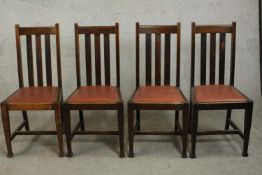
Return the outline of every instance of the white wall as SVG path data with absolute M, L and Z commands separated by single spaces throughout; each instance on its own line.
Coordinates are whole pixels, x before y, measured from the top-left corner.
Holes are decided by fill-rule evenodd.
M 191 21 L 201 24 L 230 24 L 233 20 L 237 22 L 236 78 L 235 81 L 236 86 L 253 99 L 260 99 L 259 66 L 258 10 L 258 4 L 257 0 L 176 0 L 156 0 L 152 1 L 146 0 L 83 0 L 74 1 L 66 0 L 58 0 L 54 1 L 50 0 L 0 0 L 0 88 L 0 100 L 3 100 L 18 87 L 14 24 L 18 23 L 22 26 L 39 26 L 52 25 L 56 22 L 60 24 L 63 82 L 64 96 L 67 97 L 72 90 L 76 87 L 74 60 L 74 30 L 73 25 L 76 21 L 81 25 L 111 25 L 118 21 L 120 25 L 121 81 L 122 93 L 125 101 L 127 100 L 135 87 L 135 22 L 139 21 L 142 24 L 175 24 L 178 22 L 182 22 L 181 69 L 181 86 L 187 97 L 189 92 L 190 72 L 190 51 Z

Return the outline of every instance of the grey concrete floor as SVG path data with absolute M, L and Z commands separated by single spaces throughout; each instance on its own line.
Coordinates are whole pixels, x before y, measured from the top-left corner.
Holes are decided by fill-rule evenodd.
M 70 158 L 65 157 L 60 159 L 57 155 L 57 141 L 55 136 L 17 136 L 12 143 L 13 145 L 14 158 L 6 158 L 6 149 L 2 126 L 0 124 L 0 174 L 6 174 L 10 175 L 15 174 L 86 174 L 133 174 L 137 175 L 148 174 L 154 175 L 165 174 L 227 174 L 239 174 L 262 175 L 262 145 L 261 108 L 262 100 L 257 100 L 254 107 L 253 122 L 250 141 L 249 152 L 249 157 L 245 158 L 241 157 L 242 147 L 242 141 L 239 136 L 199 136 L 197 144 L 197 159 L 192 159 L 188 158 L 184 159 L 180 158 L 181 144 L 181 138 L 177 136 L 136 136 L 134 148 L 135 152 L 135 158 L 127 158 L 127 152 L 128 148 L 127 131 L 125 137 L 126 158 L 118 158 L 118 140 L 116 136 L 76 136 L 73 141 L 73 147 L 74 157 Z M 142 112 L 142 129 L 147 130 L 158 127 L 159 129 L 172 130 L 174 125 L 174 112 L 154 111 Z M 116 128 L 116 121 L 115 112 L 105 112 L 93 111 L 91 112 L 85 111 L 85 119 L 86 127 L 90 129 L 112 129 Z M 225 119 L 225 111 L 214 111 L 212 112 L 201 112 L 200 117 L 199 126 L 200 130 L 215 129 L 223 128 Z M 29 118 L 32 129 L 47 129 L 54 128 L 53 112 L 29 112 Z M 243 121 L 244 111 L 233 111 L 233 119 L 241 126 L 243 126 Z M 20 113 L 16 112 L 11 112 L 10 116 L 13 129 L 22 118 Z M 77 113 L 72 111 L 72 121 L 77 122 Z M 190 151 L 190 136 L 189 141 L 188 154 Z

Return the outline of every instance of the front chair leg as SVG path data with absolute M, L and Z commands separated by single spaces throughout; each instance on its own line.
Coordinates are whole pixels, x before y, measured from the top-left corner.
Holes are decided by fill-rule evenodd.
M 67 152 L 67 157 L 71 157 L 73 156 L 71 142 L 71 121 L 70 110 L 66 108 L 64 109 L 65 119 L 65 128 L 66 140 L 67 148 L 68 154 Z
M 196 158 L 195 150 L 196 148 L 196 139 L 197 135 L 198 119 L 198 108 L 197 110 L 195 106 L 193 106 L 191 120 L 191 152 L 190 157 L 192 158 Z
M 29 123 L 28 116 L 26 111 L 22 111 L 23 118 L 25 122 L 25 129 L 26 131 L 30 131 Z
M 128 123 L 129 139 L 129 157 L 134 157 L 133 147 L 134 137 L 134 111 L 132 109 L 128 109 Z
M 59 157 L 63 157 L 64 156 L 63 143 L 63 132 L 62 117 L 62 111 L 61 104 L 56 104 L 55 111 L 55 118 L 56 128 L 58 141 L 59 151 Z
M 81 110 L 79 110 L 80 126 L 81 131 L 85 131 L 84 119 L 83 115 L 83 111 Z
M 122 158 L 125 157 L 124 148 L 124 118 L 123 105 L 121 105 L 121 109 L 118 110 L 118 124 L 119 136 L 120 152 L 119 156 Z
M 3 125 L 4 133 L 6 142 L 7 150 L 7 157 L 9 157 L 9 158 L 13 157 L 12 147 L 11 142 L 11 137 L 10 124 L 9 113 L 7 109 L 7 106 L 5 104 L 1 104 L 2 121 Z
M 136 110 L 136 124 L 137 128 L 136 128 L 139 132 L 141 129 L 141 123 L 140 114 L 140 110 Z
M 175 112 L 175 125 L 174 123 L 175 127 L 175 132 L 179 132 L 178 124 L 179 122 L 179 112 L 177 109 Z
M 183 124 L 182 129 L 182 139 L 183 145 L 182 154 L 182 158 L 187 158 L 187 149 L 188 133 L 188 121 L 189 123 L 188 118 L 189 120 L 188 113 L 189 115 L 188 111 L 188 107 L 187 105 L 186 109 L 183 110 L 183 117 L 182 121 L 183 119 L 182 123 L 183 121 L 182 126 Z
M 253 102 L 249 102 L 248 105 L 249 106 L 245 109 L 244 126 L 244 137 L 243 150 L 242 155 L 243 157 L 247 157 L 248 155 L 248 149 L 250 134 L 252 119 Z

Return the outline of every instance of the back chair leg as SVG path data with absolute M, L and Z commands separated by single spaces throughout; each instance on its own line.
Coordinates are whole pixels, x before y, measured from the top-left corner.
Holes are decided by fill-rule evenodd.
M 245 109 L 244 126 L 244 137 L 243 150 L 242 155 L 243 157 L 247 157 L 248 155 L 248 149 L 250 134 L 252 119 L 253 102 L 249 102 L 248 105 L 249 106 Z
M 225 130 L 228 130 L 229 128 L 229 121 L 231 118 L 231 109 L 227 110 L 226 120 L 225 125 Z
M 198 119 L 198 109 L 196 109 L 196 108 L 193 104 L 192 108 L 194 109 L 192 109 L 191 124 L 191 152 L 190 157 L 192 158 L 196 158 L 195 150 L 196 148 L 196 139 L 197 135 Z
M 183 119 L 182 123 L 183 121 L 182 132 L 183 147 L 182 154 L 182 158 L 186 158 L 187 156 L 187 149 L 188 133 L 188 113 L 189 115 L 188 110 L 188 106 L 186 110 L 185 108 L 183 111 L 183 117 L 182 121 Z
M 7 157 L 12 158 L 10 157 L 14 157 L 13 156 L 11 141 L 11 137 L 10 124 L 9 113 L 7 109 L 7 106 L 2 104 L 1 105 L 2 121 L 3 124 L 6 143 L 7 149 Z
M 121 108 L 121 109 L 118 110 L 118 121 L 119 137 L 120 148 L 120 152 L 119 156 L 122 157 L 120 158 L 125 157 L 124 150 L 124 119 L 123 104 Z
M 136 110 L 136 122 L 137 128 L 136 128 L 139 132 L 141 129 L 141 123 L 140 114 L 140 110 Z
M 59 157 L 63 157 L 64 156 L 63 143 L 63 132 L 62 117 L 62 109 L 60 104 L 57 104 L 55 110 L 55 120 L 56 124 L 57 136 L 58 140 L 59 152 Z
M 30 129 L 29 125 L 28 116 L 26 111 L 22 111 L 23 118 L 25 122 L 25 129 L 26 131 L 30 131 Z
M 175 112 L 175 132 L 178 132 L 179 130 L 178 126 L 179 120 L 179 112 L 177 109 Z
M 189 108 L 189 123 L 188 132 L 190 135 L 191 131 L 191 125 L 192 111 L 192 104 L 190 101 Z
M 134 137 L 134 111 L 132 109 L 128 109 L 128 123 L 129 139 L 129 157 L 134 157 L 133 147 Z
M 65 119 L 65 128 L 66 140 L 67 148 L 68 154 L 67 152 L 67 157 L 71 157 L 73 156 L 71 142 L 71 121 L 70 110 L 69 110 L 65 108 L 64 111 L 65 117 L 64 115 Z
M 80 126 L 81 131 L 85 131 L 85 126 L 84 122 L 83 111 L 81 110 L 79 110 Z

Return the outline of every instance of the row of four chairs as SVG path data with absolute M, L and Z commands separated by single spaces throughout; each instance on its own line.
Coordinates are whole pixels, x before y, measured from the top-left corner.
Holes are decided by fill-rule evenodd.
M 135 135 L 182 135 L 182 157 L 187 157 L 188 130 L 191 134 L 191 158 L 195 158 L 196 136 L 201 135 L 228 134 L 238 134 L 244 139 L 244 145 L 242 155 L 247 156 L 252 114 L 253 102 L 234 87 L 236 31 L 236 22 L 231 25 L 196 25 L 192 23 L 191 67 L 190 102 L 186 99 L 180 88 L 180 23 L 171 26 L 155 25 L 142 25 L 136 24 L 136 89 L 128 102 L 129 157 L 134 157 L 133 146 Z M 73 155 L 71 145 L 71 141 L 75 135 L 118 135 L 120 144 L 120 157 L 124 157 L 124 105 L 120 91 L 120 69 L 119 28 L 117 22 L 115 26 L 79 26 L 75 23 L 76 78 L 77 88 L 67 99 L 63 101 L 59 28 L 58 24 L 52 27 L 21 27 L 16 24 L 16 38 L 19 84 L 19 89 L 1 103 L 2 119 L 7 148 L 7 157 L 13 157 L 11 142 L 17 135 L 58 135 L 59 156 L 64 156 L 63 141 L 63 133 L 65 133 L 69 158 Z M 140 110 L 175 110 L 175 128 L 171 131 L 141 131 L 140 120 Z M 118 131 L 93 131 L 85 129 L 83 110 L 116 110 L 118 119 Z M 226 122 L 224 130 L 197 132 L 198 110 L 227 110 Z M 27 112 L 29 110 L 55 110 L 56 131 L 42 131 L 30 130 Z M 226 39 L 227 34 L 231 36 L 230 72 L 229 85 L 225 85 L 225 61 Z M 244 132 L 231 120 L 231 109 L 245 109 Z M 80 36 L 84 36 L 85 50 L 86 81 L 85 85 L 81 85 Z M 195 85 L 195 78 L 196 52 L 195 45 L 196 35 L 200 35 L 200 85 Z M 23 121 L 11 134 L 10 127 L 9 111 L 18 110 L 22 111 Z M 141 35 L 145 35 L 145 85 L 141 85 L 140 69 L 141 65 L 140 53 Z M 28 79 L 28 87 L 25 88 L 23 72 L 21 39 L 24 35 L 26 39 L 26 48 Z M 115 35 L 115 40 L 116 86 L 112 85 L 111 68 L 112 57 L 110 43 L 110 35 Z M 57 85 L 52 81 L 53 72 L 51 54 L 51 36 L 55 36 L 56 45 Z M 79 121 L 72 131 L 70 113 L 71 109 L 79 111 Z M 175 56 L 176 80 L 174 87 L 171 81 L 171 60 Z M 43 78 L 43 70 L 41 36 L 45 39 L 45 84 Z M 155 63 L 154 68 L 154 84 L 152 78 L 152 36 L 154 36 Z M 216 71 L 216 38 L 219 34 L 219 69 Z M 210 41 L 209 71 L 207 71 L 207 39 L 209 35 Z M 36 78 L 35 77 L 32 40 L 35 35 Z M 103 36 L 104 66 L 101 65 L 101 40 Z M 171 48 L 172 35 L 176 35 L 176 49 Z M 179 122 L 179 111 L 182 111 L 182 127 Z M 101 68 L 104 67 L 104 81 L 102 81 Z M 92 67 L 92 54 L 95 58 L 94 69 Z M 162 59 L 161 50 L 165 51 Z M 209 82 L 206 80 L 209 72 Z M 137 115 L 134 121 L 134 111 Z M 234 129 L 229 131 L 229 125 Z M 177 51 L 173 57 L 173 50 Z M 165 45 L 162 50 L 161 43 Z M 215 72 L 220 73 L 217 77 Z M 164 42 L 161 41 L 164 35 Z M 160 75 L 163 71 L 164 76 Z

